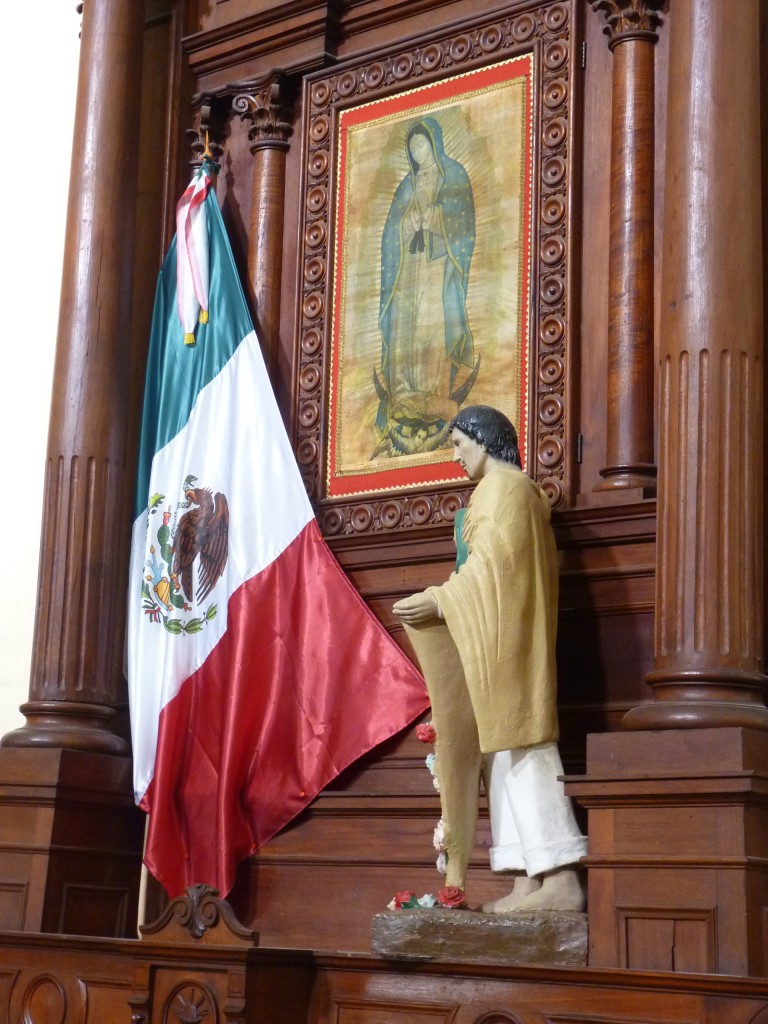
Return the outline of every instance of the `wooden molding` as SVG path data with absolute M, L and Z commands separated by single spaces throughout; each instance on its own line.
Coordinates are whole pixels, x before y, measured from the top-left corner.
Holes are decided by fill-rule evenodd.
M 185 942 L 244 947 L 251 947 L 257 944 L 258 938 L 256 933 L 240 924 L 227 901 L 218 897 L 218 891 L 207 885 L 195 885 L 188 888 L 184 896 L 173 899 L 158 920 L 140 928 L 142 941 L 150 937 L 155 942 L 178 943 Z
M 219 98 L 209 94 L 199 94 L 192 99 L 194 122 L 193 127 L 185 130 L 187 138 L 194 155 L 190 162 L 191 169 L 201 167 L 204 153 L 207 145 L 213 160 L 218 163 L 224 151 L 221 142 L 224 136 L 222 103 Z

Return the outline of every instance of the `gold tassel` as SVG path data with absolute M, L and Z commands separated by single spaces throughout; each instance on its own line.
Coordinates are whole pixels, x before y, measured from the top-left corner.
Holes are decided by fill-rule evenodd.
M 194 333 L 185 333 L 184 338 L 184 344 L 190 346 L 195 344 L 195 337 Z
M 207 324 L 209 319 L 208 310 L 201 308 L 199 315 L 199 324 Z

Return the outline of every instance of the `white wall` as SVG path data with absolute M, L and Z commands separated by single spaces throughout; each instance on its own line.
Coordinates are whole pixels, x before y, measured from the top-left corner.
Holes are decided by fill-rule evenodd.
M 4 142 L 3 183 L 4 254 L 0 261 L 0 327 L 3 339 L 0 379 L 0 436 L 2 440 L 2 480 L 5 498 L 0 504 L 0 557 L 3 583 L 0 589 L 0 735 L 24 723 L 17 706 L 27 700 L 37 576 L 44 468 L 62 265 L 79 50 L 80 17 L 74 0 L 38 0 L 34 3 L 6 3 L 3 7 L 3 58 L 0 62 L 0 93 L 12 107 L 23 114 L 23 132 L 7 124 Z

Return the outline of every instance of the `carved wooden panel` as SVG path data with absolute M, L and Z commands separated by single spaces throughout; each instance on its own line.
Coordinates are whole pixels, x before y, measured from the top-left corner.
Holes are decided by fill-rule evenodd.
M 577 4 L 551 1 L 515 6 L 504 16 L 478 18 L 447 34 L 421 37 L 417 43 L 380 53 L 374 59 L 358 60 L 306 79 L 304 95 L 302 213 L 296 332 L 298 340 L 296 422 L 297 458 L 326 536 L 402 535 L 410 531 L 437 528 L 451 521 L 468 496 L 468 488 L 454 486 L 354 500 L 328 500 L 324 480 L 328 433 L 328 385 L 335 190 L 338 113 L 355 104 L 390 96 L 405 88 L 430 83 L 516 55 L 533 53 L 535 66 L 534 157 L 535 188 L 532 247 L 531 390 L 529 401 L 530 471 L 545 489 L 555 507 L 568 502 L 572 488 L 571 443 L 571 344 L 575 269 L 572 208 L 573 168 L 576 151 L 575 116 L 579 84 L 574 56 L 579 40 Z
M 24 1022 L 34 1022 L 46 1020 L 64 1021 L 70 1011 L 69 1001 L 64 987 L 60 979 L 56 975 L 46 971 L 31 978 L 24 988 L 21 1002 L 22 1018 Z
M 433 1000 L 449 998 L 457 1007 L 450 1024 L 661 1024 L 751 1024 L 754 1017 L 762 1024 L 766 989 L 764 979 L 717 979 L 709 975 L 678 976 L 670 983 L 670 975 L 634 972 L 525 970 L 510 964 L 507 968 L 473 968 L 459 963 L 440 965 L 386 962 L 360 958 L 353 969 L 345 968 L 340 958 L 320 958 L 314 1001 L 308 1020 L 313 1024 L 336 1020 L 329 1010 L 335 1005 L 356 1002 L 386 1009 L 377 1016 L 371 1014 L 368 1020 L 382 1023 L 398 1019 L 389 1016 L 388 1011 L 416 999 L 426 1009 Z
M 366 1002 L 355 1000 L 340 1000 L 334 1006 L 329 1020 L 335 1024 L 381 1024 L 385 1021 L 389 1024 L 449 1024 L 455 1014 L 456 1006 L 449 1004 L 438 1006 L 414 1002 L 398 1004 L 393 1002 Z
M 385 961 L 369 956 L 325 956 L 305 950 L 253 949 L 247 952 L 230 946 L 105 940 L 55 935 L 0 935 L 0 1024 L 180 1024 L 184 1021 L 227 1024 L 399 1024 L 685 1024 L 766 1024 L 768 1001 L 766 979 L 597 970 L 500 967 Z
M 593 735 L 589 739 L 586 777 L 570 780 L 565 789 L 589 810 L 589 854 L 585 861 L 589 874 L 590 926 L 590 966 L 643 970 L 764 975 L 766 959 L 761 909 L 768 904 L 768 874 L 765 855 L 766 816 L 765 767 L 768 744 L 762 731 L 734 729 L 664 731 Z
M 128 920 L 128 910 L 133 901 L 131 884 L 134 880 L 133 875 L 128 875 L 125 886 L 108 886 L 83 883 L 64 883 L 63 888 L 58 931 L 65 934 L 84 934 L 92 930 L 97 935 L 118 937 L 126 934 L 131 926 Z
M 0 930 L 19 930 L 23 929 L 28 893 L 28 883 L 3 882 L 0 886 Z
M 669 907 L 657 908 L 642 906 L 618 906 L 616 910 L 620 952 L 624 965 L 630 969 L 638 969 L 714 973 L 717 969 L 717 941 L 716 908 L 703 907 L 699 910 Z
M 112 951 L 102 953 L 75 948 L 60 950 L 60 955 L 48 948 L 19 948 L 9 955 L 19 967 L 11 973 L 0 970 L 0 1024 L 111 1024 L 131 1020 L 128 1004 L 130 959 L 126 954 L 119 963 Z

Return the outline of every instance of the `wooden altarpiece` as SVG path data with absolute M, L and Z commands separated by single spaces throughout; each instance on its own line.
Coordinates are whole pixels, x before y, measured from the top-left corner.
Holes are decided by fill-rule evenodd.
M 757 0 L 414 0 L 148 2 L 144 5 L 91 0 L 84 7 L 74 166 L 50 434 L 34 658 L 26 727 L 4 738 L 0 756 L 0 986 L 4 1011 L 28 1021 L 101 1020 L 184 1019 L 164 997 L 204 993 L 214 1020 L 273 1019 L 278 989 L 293 993 L 281 1019 L 296 1021 L 624 1022 L 761 1024 L 768 1014 L 766 967 L 768 884 L 763 587 L 763 261 L 765 17 Z M 231 929 L 215 954 L 176 935 L 132 941 L 142 824 L 131 804 L 122 653 L 128 522 L 151 298 L 177 195 L 189 176 L 185 132 L 191 122 L 196 159 L 207 131 L 223 163 L 217 191 L 284 416 L 324 530 L 348 574 L 398 641 L 392 601 L 448 575 L 452 558 L 450 520 L 468 493 L 452 483 L 340 496 L 327 490 L 340 113 L 532 53 L 536 101 L 531 154 L 529 468 L 550 492 L 562 561 L 559 654 L 562 745 L 571 791 L 588 813 L 590 966 L 568 971 L 386 963 L 366 955 L 369 919 L 400 886 L 433 888 L 430 839 L 438 807 L 417 741 L 407 732 L 344 774 L 310 809 L 242 868 L 231 900 L 239 919 L 261 942 Z M 486 826 L 481 826 L 469 881 L 478 902 L 498 891 L 485 866 Z M 206 970 L 218 979 L 195 989 Z

